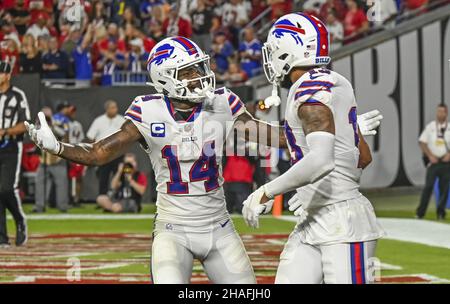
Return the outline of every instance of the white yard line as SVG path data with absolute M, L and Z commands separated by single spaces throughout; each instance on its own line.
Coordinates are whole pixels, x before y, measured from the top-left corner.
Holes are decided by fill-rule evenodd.
M 379 222 L 386 232 L 388 234 L 383 238 L 394 240 L 412 242 L 442 248 L 450 249 L 450 225 L 427 220 L 408 219 L 400 218 L 378 218 Z M 293 222 L 297 221 L 296 217 L 292 216 L 281 216 L 280 219 Z
M 29 220 L 103 220 L 101 219 L 108 220 L 134 220 L 149 219 L 153 220 L 156 214 L 27 214 L 26 217 Z M 238 214 L 232 214 L 231 217 L 234 218 L 242 218 L 242 216 Z M 14 219 L 8 214 L 7 219 L 10 220 Z M 262 216 L 264 218 L 268 218 L 272 216 Z

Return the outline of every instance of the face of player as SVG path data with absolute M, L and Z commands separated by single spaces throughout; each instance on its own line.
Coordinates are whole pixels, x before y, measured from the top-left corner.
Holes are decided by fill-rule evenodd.
M 204 66 L 204 64 L 195 64 L 180 70 L 178 73 L 178 80 L 182 81 L 183 80 L 189 80 L 201 77 L 206 76 L 206 72 Z M 201 89 L 201 85 L 199 80 L 195 80 L 197 81 L 190 81 L 187 86 L 190 91 L 192 92 L 197 88 Z
M 448 112 L 447 108 L 443 107 L 438 107 L 437 110 L 437 120 L 441 123 L 445 123 L 443 122 L 447 121 Z

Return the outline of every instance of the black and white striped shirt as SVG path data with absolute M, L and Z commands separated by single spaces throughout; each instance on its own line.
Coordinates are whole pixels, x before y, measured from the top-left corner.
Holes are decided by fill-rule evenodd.
M 30 113 L 28 101 L 23 91 L 14 86 L 12 86 L 5 92 L 0 94 L 0 129 L 7 129 L 12 127 L 19 123 L 30 119 Z M 15 152 L 17 149 L 17 143 L 23 141 L 23 135 L 17 136 L 10 136 L 6 135 L 2 138 L 0 138 L 0 153 L 5 152 Z

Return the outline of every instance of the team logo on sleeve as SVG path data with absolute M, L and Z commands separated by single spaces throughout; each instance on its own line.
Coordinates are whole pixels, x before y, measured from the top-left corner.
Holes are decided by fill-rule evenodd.
M 154 137 L 165 137 L 165 124 L 163 123 L 151 123 L 150 127 L 151 131 L 151 136 Z

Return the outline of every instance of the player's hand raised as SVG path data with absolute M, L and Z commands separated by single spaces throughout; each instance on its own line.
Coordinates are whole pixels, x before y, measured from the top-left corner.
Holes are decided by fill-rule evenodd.
M 31 123 L 25 122 L 25 125 L 29 135 L 32 140 L 40 149 L 45 150 L 53 154 L 60 154 L 61 145 L 56 138 L 47 123 L 46 118 L 43 112 L 39 112 L 38 117 L 40 125 L 39 130 L 35 125 Z
M 357 120 L 360 131 L 363 136 L 367 136 L 376 135 L 377 133 L 376 129 L 380 125 L 383 118 L 379 110 L 374 110 L 357 116 Z

